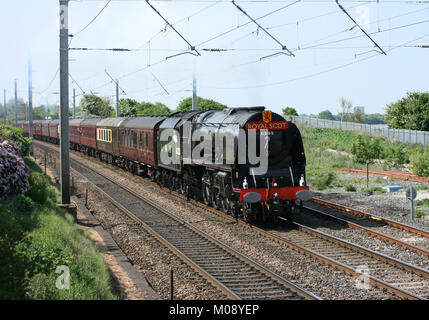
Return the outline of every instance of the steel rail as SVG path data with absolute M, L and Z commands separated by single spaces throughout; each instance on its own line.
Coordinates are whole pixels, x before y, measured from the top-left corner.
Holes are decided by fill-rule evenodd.
M 362 230 L 373 236 L 378 238 L 403 247 L 414 251 L 425 256 L 429 257 L 429 251 L 424 249 L 408 243 L 392 237 L 382 233 L 378 232 L 366 227 L 362 226 L 358 224 L 320 210 L 316 208 L 309 207 L 308 205 L 304 205 L 304 208 L 312 212 L 328 217 L 333 220 L 337 221 L 348 226 L 353 229 Z
M 394 221 L 386 218 L 371 214 L 367 213 L 345 206 L 341 205 L 328 201 L 317 198 L 313 198 L 313 202 L 316 203 L 331 207 L 344 212 L 349 213 L 356 215 L 365 217 L 376 220 L 381 221 L 391 226 L 413 233 L 424 237 L 429 238 L 429 232 L 421 229 L 416 228 L 412 226 Z

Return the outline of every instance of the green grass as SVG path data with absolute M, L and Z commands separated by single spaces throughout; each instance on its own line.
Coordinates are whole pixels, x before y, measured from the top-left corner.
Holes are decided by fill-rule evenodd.
M 341 186 L 341 182 L 336 181 L 328 185 L 320 184 L 315 180 L 323 180 L 329 172 L 333 172 L 334 168 L 349 168 L 366 169 L 366 165 L 357 162 L 356 156 L 351 157 L 340 153 L 327 151 L 329 149 L 346 152 L 351 155 L 353 148 L 353 144 L 357 142 L 359 136 L 363 136 L 367 139 L 371 139 L 376 145 L 379 145 L 379 158 L 384 160 L 383 164 L 372 161 L 369 168 L 371 170 L 389 170 L 393 167 L 410 161 L 410 155 L 416 152 L 421 152 L 422 146 L 414 144 L 407 144 L 391 142 L 384 138 L 367 137 L 366 134 L 360 135 L 355 132 L 338 129 L 329 129 L 315 128 L 300 126 L 307 162 L 306 172 L 310 185 L 322 190 L 330 187 Z M 375 183 L 379 184 L 386 183 L 381 177 L 376 179 Z M 362 151 L 366 149 L 361 147 Z
M 370 192 L 376 194 L 386 193 L 387 191 L 384 189 L 380 187 L 376 186 L 374 187 L 367 188 L 363 188 L 362 187 L 361 192 Z
M 414 186 L 414 189 L 419 190 L 429 190 L 429 186 L 427 185 L 417 185 L 419 186 Z
M 424 206 L 429 208 L 429 198 L 424 198 L 426 199 L 417 200 L 415 204 L 418 206 Z
M 357 190 L 355 186 L 351 185 L 347 185 L 345 188 L 345 191 L 350 192 L 356 192 Z
M 0 299 L 118 299 L 113 292 L 110 273 L 106 264 L 102 257 L 95 249 L 87 233 L 77 227 L 73 222 L 72 216 L 57 208 L 56 204 L 60 199 L 59 194 L 32 159 L 26 158 L 26 162 L 31 169 L 30 181 L 32 189 L 25 195 L 17 195 L 0 202 L 0 284 Z M 64 276 L 64 272 L 56 269 L 61 266 L 68 266 L 70 275 L 70 284 L 69 289 L 57 289 L 56 283 L 60 276 Z
M 424 212 L 423 210 L 416 210 L 415 213 L 415 217 L 417 218 L 421 218 L 429 214 L 428 212 Z

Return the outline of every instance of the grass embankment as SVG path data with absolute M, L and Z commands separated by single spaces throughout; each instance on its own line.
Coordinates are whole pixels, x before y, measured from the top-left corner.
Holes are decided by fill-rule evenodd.
M 362 184 L 362 179 L 366 180 L 366 176 L 360 179 L 344 181 L 339 181 L 338 174 L 333 171 L 334 168 L 349 168 L 366 169 L 365 160 L 370 160 L 370 170 L 388 170 L 410 164 L 410 168 L 429 166 L 429 160 L 425 161 L 424 153 L 429 153 L 429 148 L 425 151 L 421 145 L 397 143 L 388 141 L 387 139 L 363 135 L 350 131 L 346 131 L 339 129 L 325 129 L 305 127 L 300 127 L 307 159 L 307 177 L 311 185 L 320 190 L 342 187 L 347 191 L 353 192 L 358 190 L 355 185 Z M 372 184 L 380 185 L 393 180 L 391 179 L 387 180 L 380 177 L 371 180 Z M 373 186 L 367 190 L 363 187 L 360 191 L 383 192 L 385 191 L 378 186 Z
M 59 193 L 32 159 L 28 157 L 24 159 L 31 171 L 29 179 L 31 189 L 24 195 L 18 195 L 10 197 L 0 202 L 0 299 L 117 299 L 113 292 L 111 280 L 107 265 L 89 238 L 88 233 L 78 228 L 73 222 L 72 216 L 57 208 L 56 204 L 60 202 Z M 67 289 L 67 274 L 64 267 L 69 268 L 69 289 Z

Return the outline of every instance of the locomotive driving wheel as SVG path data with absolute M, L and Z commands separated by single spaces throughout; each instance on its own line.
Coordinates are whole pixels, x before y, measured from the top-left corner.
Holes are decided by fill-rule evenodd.
M 206 183 L 202 183 L 202 188 L 203 198 L 204 204 L 209 205 L 211 204 L 212 200 L 210 189 L 210 186 L 207 184 Z
M 221 200 L 221 205 L 223 212 L 227 214 L 231 214 L 232 213 L 232 209 L 231 202 L 227 197 L 222 197 Z
M 212 199 L 212 207 L 216 209 L 220 209 L 221 207 L 221 200 L 219 192 L 219 190 L 215 188 L 213 188 Z
M 246 203 L 246 201 L 243 205 L 243 218 L 245 222 L 250 223 L 254 222 L 256 219 L 256 208 L 253 207 L 252 204 Z

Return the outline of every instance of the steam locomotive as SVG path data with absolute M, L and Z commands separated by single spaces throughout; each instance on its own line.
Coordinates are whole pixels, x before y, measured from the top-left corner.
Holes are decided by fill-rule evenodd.
M 302 210 L 302 203 L 312 197 L 305 180 L 305 170 L 306 160 L 301 135 L 295 124 L 286 120 L 281 116 L 262 107 L 230 108 L 220 110 L 180 112 L 167 116 L 155 116 L 124 118 L 103 118 L 74 119 L 69 121 L 70 148 L 97 158 L 102 161 L 148 178 L 162 186 L 200 201 L 235 217 L 239 217 L 248 222 L 275 220 L 279 217 L 293 218 L 293 214 Z M 33 134 L 36 139 L 58 144 L 60 129 L 58 120 L 35 120 L 33 124 Z M 28 134 L 29 122 L 19 122 L 19 126 Z

